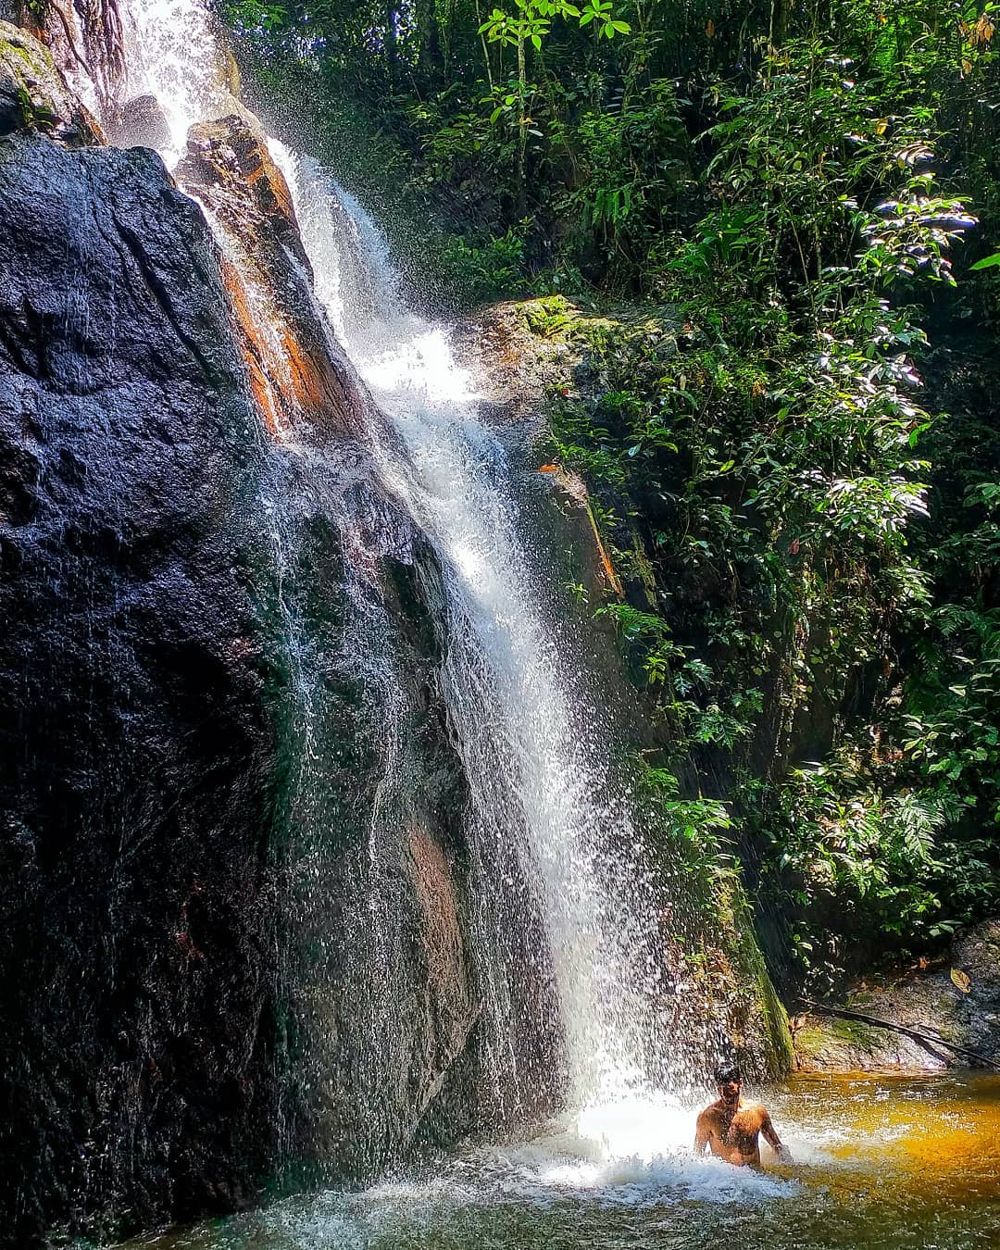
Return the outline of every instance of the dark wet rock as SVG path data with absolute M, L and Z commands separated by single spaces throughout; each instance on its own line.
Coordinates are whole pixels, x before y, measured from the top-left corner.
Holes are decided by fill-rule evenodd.
M 158 100 L 152 94 L 133 98 L 116 108 L 104 125 L 109 142 L 124 147 L 142 146 L 156 149 L 165 148 L 170 139 L 169 126 Z
M 935 1042 L 935 1035 L 995 1064 L 1000 1063 L 1000 920 L 989 920 L 971 929 L 956 941 L 949 958 L 925 969 L 910 969 L 895 976 L 867 980 L 854 988 L 840 1006 L 857 1013 L 884 1020 L 912 1031 L 908 1033 L 818 1013 L 799 1018 L 794 1036 L 797 1067 L 804 1071 L 831 1070 L 858 1071 L 893 1069 L 916 1071 L 980 1066 L 972 1056 L 959 1053 Z M 922 1041 L 912 1033 L 927 1035 Z
M 317 517 L 303 536 L 295 566 L 286 569 L 288 602 L 297 613 L 322 680 L 311 689 L 307 714 L 300 714 L 295 759 L 308 750 L 309 764 L 290 794 L 288 962 L 285 975 L 287 1012 L 286 1131 L 295 1161 L 316 1181 L 373 1180 L 387 1167 L 401 1165 L 428 1119 L 436 1119 L 435 1141 L 451 1142 L 468 1126 L 482 1122 L 484 1102 L 476 1028 L 482 971 L 470 929 L 469 848 L 465 842 L 466 783 L 440 698 L 439 573 L 432 554 L 419 543 L 382 561 L 381 606 L 360 622 L 351 609 L 359 588 L 349 571 L 332 567 L 323 518 Z M 373 496 L 369 521 L 374 533 L 399 535 L 392 509 Z M 339 602 L 317 593 L 317 585 L 346 587 Z
M 417 827 L 408 832 L 406 866 L 417 907 L 416 948 L 420 969 L 414 981 L 419 1000 L 418 1037 L 425 1050 L 422 1063 L 415 1069 L 417 1084 L 413 1099 L 414 1122 L 418 1121 L 427 1110 L 452 1064 L 463 1051 L 478 1014 L 471 964 L 466 949 L 462 901 L 458 892 L 453 862 L 432 830 Z
M 270 669 L 263 618 L 268 589 L 251 509 L 262 457 L 253 432 L 258 428 L 208 229 L 197 207 L 174 188 L 155 154 L 92 148 L 66 150 L 44 139 L 16 136 L 0 140 L 0 804 L 0 1086 L 0 1208 L 5 1239 L 28 1246 L 50 1222 L 91 1228 L 102 1219 L 146 1224 L 246 1202 L 274 1152 L 272 886 L 268 865 L 276 742 L 265 695 Z
M 62 75 L 53 63 L 50 53 L 39 41 L 26 31 L 5 21 L 0 21 L 0 136 L 20 131 L 43 133 L 69 146 L 93 144 L 102 141 L 100 127 L 88 111 L 70 92 Z
M 258 275 L 295 288 L 280 298 L 321 389 L 314 458 L 282 455 L 270 444 L 245 354 L 252 310 L 237 308 L 240 273 L 219 252 L 198 206 L 174 187 L 157 155 L 145 149 L 65 148 L 37 135 L 0 138 L 0 807 L 0 1221 L 0 1241 L 30 1246 L 52 1225 L 108 1234 L 245 1206 L 261 1181 L 299 1160 L 322 1178 L 367 1178 L 400 1159 L 447 1094 L 474 1119 L 476 984 L 468 925 L 468 850 L 463 841 L 464 781 L 441 705 L 434 558 L 416 550 L 412 522 L 379 488 L 365 450 L 344 437 L 351 405 L 362 403 L 314 308 L 284 181 L 240 131 L 235 148 L 212 137 L 198 158 L 232 171 L 233 230 L 250 228 Z M 368 570 L 359 596 L 381 601 L 374 633 L 351 618 L 350 560 Z M 453 1138 L 458 1117 L 441 1116 L 439 1138 Z M 392 660 L 381 693 L 369 674 Z M 402 745 L 387 757 L 389 726 Z

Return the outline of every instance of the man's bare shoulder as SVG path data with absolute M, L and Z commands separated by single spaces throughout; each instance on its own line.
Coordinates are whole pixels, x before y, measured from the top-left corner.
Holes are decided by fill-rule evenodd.
M 760 1124 L 764 1124 L 770 1119 L 769 1112 L 764 1104 L 757 1102 L 748 1102 L 741 1105 L 739 1111 L 739 1115 L 747 1119 L 751 1119 Z

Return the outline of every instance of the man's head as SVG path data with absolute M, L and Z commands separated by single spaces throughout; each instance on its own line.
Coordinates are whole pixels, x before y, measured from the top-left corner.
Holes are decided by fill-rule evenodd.
M 739 1067 L 735 1064 L 728 1063 L 717 1066 L 714 1072 L 714 1078 L 722 1099 L 725 1103 L 732 1104 L 738 1103 L 740 1097 L 742 1080 Z

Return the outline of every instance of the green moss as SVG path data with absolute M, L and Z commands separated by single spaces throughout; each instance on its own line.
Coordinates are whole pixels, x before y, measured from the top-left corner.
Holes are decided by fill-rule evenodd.
M 795 1037 L 795 1050 L 802 1056 L 820 1059 L 827 1054 L 841 1052 L 846 1049 L 868 1053 L 877 1048 L 877 1037 L 872 1028 L 861 1022 L 837 1017 L 829 1017 L 799 1030 Z
M 795 1050 L 802 1056 L 814 1056 L 820 1053 L 828 1043 L 829 1037 L 824 1029 L 816 1025 L 812 1025 L 799 1029 L 794 1038 Z
M 55 71 L 50 57 L 46 50 L 26 33 L 6 23 L 0 24 L 0 67 L 4 67 L 12 79 L 24 126 L 30 129 L 46 129 L 58 118 L 51 99 L 45 97 L 44 84 L 55 82 Z
M 580 317 L 580 312 L 562 295 L 553 295 L 524 302 L 520 306 L 529 330 L 537 336 L 550 339 L 564 336 L 564 332 L 572 326 Z
M 831 1036 L 852 1046 L 869 1047 L 872 1041 L 872 1032 L 870 1027 L 858 1021 L 836 1017 L 831 1020 L 828 1030 Z

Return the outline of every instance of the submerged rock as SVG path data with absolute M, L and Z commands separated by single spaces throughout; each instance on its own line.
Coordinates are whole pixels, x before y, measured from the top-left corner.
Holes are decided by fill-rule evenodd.
M 882 1020 L 899 1027 L 880 1027 L 861 1020 L 816 1013 L 800 1018 L 794 1037 L 797 1067 L 804 1071 L 860 1071 L 875 1070 L 932 1071 L 949 1067 L 966 1068 L 981 1066 L 975 1055 L 992 1064 L 1000 1064 L 1000 920 L 988 920 L 974 927 L 956 941 L 948 959 L 925 969 L 912 969 L 893 977 L 866 980 L 849 994 L 841 1007 L 850 1012 Z M 937 1038 L 970 1052 L 964 1054 L 938 1042 Z

